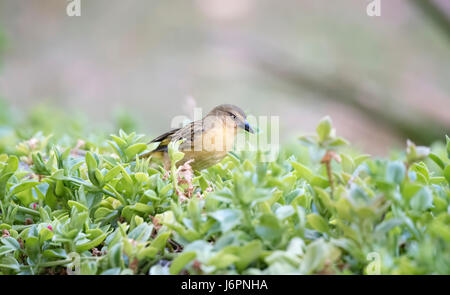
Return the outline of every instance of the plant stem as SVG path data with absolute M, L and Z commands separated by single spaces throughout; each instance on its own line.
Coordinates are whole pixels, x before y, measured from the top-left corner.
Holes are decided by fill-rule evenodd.
M 329 181 L 331 192 L 331 197 L 333 200 L 334 194 L 334 185 L 332 172 L 331 167 L 331 163 L 329 162 L 326 163 L 326 168 Z
M 178 199 L 178 192 L 176 174 L 176 168 L 175 163 L 172 163 L 171 168 L 172 183 L 173 183 L 174 194 L 176 197 L 176 202 Z

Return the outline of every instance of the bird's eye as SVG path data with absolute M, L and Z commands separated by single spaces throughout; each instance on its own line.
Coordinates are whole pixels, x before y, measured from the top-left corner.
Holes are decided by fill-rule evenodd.
M 236 115 L 232 114 L 233 119 L 236 119 Z

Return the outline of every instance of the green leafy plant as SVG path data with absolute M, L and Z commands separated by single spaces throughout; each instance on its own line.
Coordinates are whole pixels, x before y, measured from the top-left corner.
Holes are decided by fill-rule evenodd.
M 106 140 L 102 137 L 92 140 L 32 132 L 30 139 L 14 135 L 0 137 L 0 147 L 4 147 L 0 156 L 0 274 L 63 274 L 74 271 L 87 274 L 371 274 L 373 262 L 379 264 L 381 274 L 450 274 L 450 139 L 446 136 L 446 144 L 436 144 L 431 148 L 417 146 L 409 140 L 405 151 L 390 159 L 376 158 L 355 152 L 346 140 L 337 136 L 330 118 L 326 117 L 319 123 L 315 134 L 301 137 L 298 144 L 282 152 L 276 162 L 260 162 L 261 152 L 231 154 L 220 163 L 206 170 L 194 173 L 187 163 L 178 168 L 175 164 L 184 157 L 178 150 L 180 142 L 171 144 L 168 149 L 172 164 L 168 171 L 150 164 L 149 159 L 141 159 L 137 156 L 148 149 L 145 136 L 122 131 Z M 369 257 L 380 257 L 375 262 Z

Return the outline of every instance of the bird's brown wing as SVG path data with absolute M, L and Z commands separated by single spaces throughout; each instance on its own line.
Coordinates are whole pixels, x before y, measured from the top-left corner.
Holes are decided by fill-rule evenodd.
M 180 151 L 190 150 L 194 150 L 194 145 L 200 141 L 200 145 L 201 143 L 200 138 L 201 138 L 203 130 L 203 122 L 202 120 L 198 120 L 190 123 L 177 131 L 173 136 L 171 140 L 176 141 L 183 139 L 183 143 L 179 146 Z
M 151 152 L 162 151 L 166 151 L 167 149 L 168 144 L 171 142 L 173 137 L 181 128 L 177 128 L 163 134 L 157 137 L 148 143 L 149 144 L 153 143 L 160 142 L 160 143 L 156 149 Z
M 156 149 L 151 152 L 166 151 L 170 142 L 174 141 L 183 140 L 183 142 L 180 146 L 179 150 L 186 150 L 193 149 L 194 145 L 196 141 L 202 133 L 203 129 L 203 124 L 201 120 L 199 120 L 190 123 L 182 128 L 174 129 L 168 132 L 163 134 L 152 140 L 149 144 L 151 143 L 160 142 L 160 143 Z

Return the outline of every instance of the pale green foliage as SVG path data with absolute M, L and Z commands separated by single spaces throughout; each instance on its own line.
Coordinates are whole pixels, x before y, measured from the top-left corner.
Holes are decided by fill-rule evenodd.
M 328 117 L 318 124 L 317 134 L 300 138 L 307 148 L 299 144 L 284 150 L 275 162 L 265 163 L 258 161 L 260 154 L 246 152 L 225 158 L 221 163 L 197 173 L 190 184 L 180 180 L 182 176 L 174 164 L 184 157 L 178 150 L 179 142 L 170 144 L 168 153 L 173 162 L 169 172 L 149 166 L 149 160 L 135 157 L 150 148 L 143 136 L 122 131 L 96 143 L 86 140 L 84 145 L 74 148 L 75 140 L 67 140 L 60 136 L 50 137 L 41 133 L 27 139 L 0 137 L 0 147 L 8 146 L 0 157 L 0 229 L 4 231 L 0 243 L 0 274 L 43 274 L 73 265 L 73 253 L 79 253 L 83 274 L 243 274 L 315 274 L 319 273 L 358 274 L 370 273 L 373 253 L 379 255 L 380 272 L 386 274 L 450 274 L 450 154 L 450 142 L 431 149 L 416 146 L 410 142 L 402 155 L 396 160 L 377 159 L 348 150 L 347 141 L 337 136 Z M 331 162 L 331 178 L 321 160 L 327 151 L 333 151 L 336 161 Z

